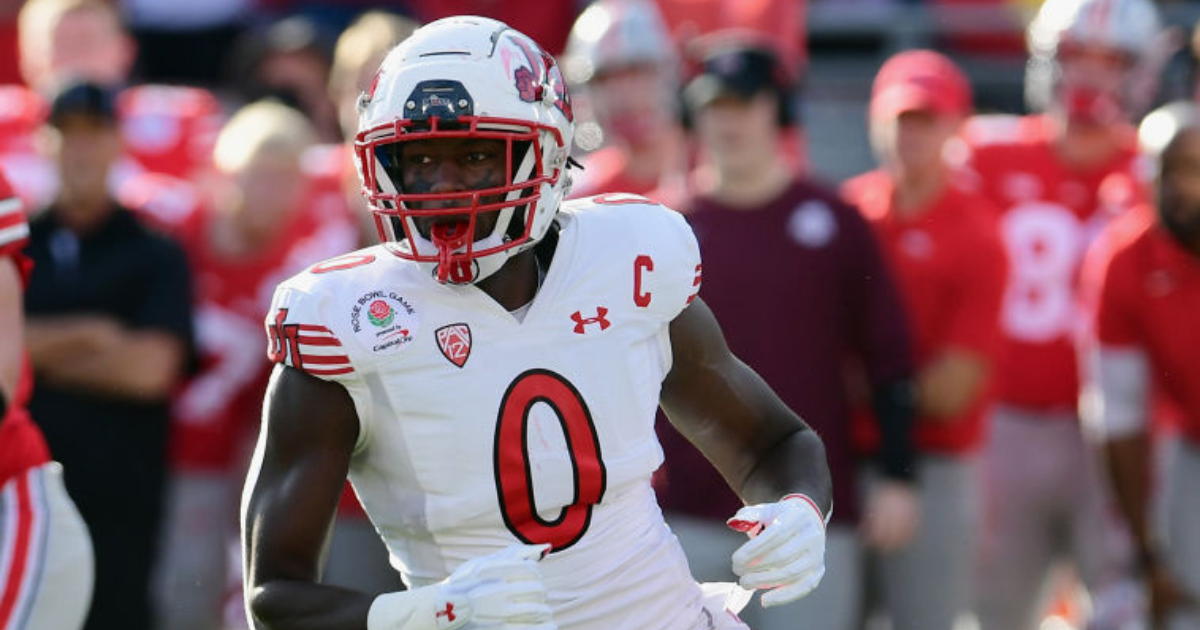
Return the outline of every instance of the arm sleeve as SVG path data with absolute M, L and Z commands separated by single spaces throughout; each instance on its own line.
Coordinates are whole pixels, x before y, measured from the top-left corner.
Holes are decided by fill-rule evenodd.
M 1081 410 L 1085 427 L 1092 436 L 1102 440 L 1114 440 L 1146 431 L 1151 377 L 1149 362 L 1137 316 L 1139 296 L 1132 279 L 1122 273 L 1120 254 L 1097 250 L 1090 253 L 1085 281 L 1089 283 L 1095 310 L 1090 329 L 1091 335 L 1080 344 L 1084 362 L 1084 380 Z
M 638 208 L 644 212 L 652 210 L 659 214 L 656 223 L 659 227 L 643 243 L 643 250 L 649 255 L 653 270 L 643 268 L 640 275 L 635 268 L 634 274 L 640 276 L 641 286 L 634 286 L 634 295 L 651 296 L 649 306 L 665 321 L 671 321 L 683 311 L 699 294 L 702 280 L 702 265 L 699 247 L 691 227 L 679 213 L 661 206 Z M 646 265 L 647 261 L 639 255 L 635 257 L 634 264 Z
M 24 282 L 28 282 L 28 275 L 32 267 L 31 261 L 21 253 L 28 241 L 29 232 L 24 205 L 21 200 L 14 192 L 2 173 L 0 173 L 0 258 L 8 257 L 13 259 Z
M 915 418 L 914 370 L 907 321 L 898 289 L 869 227 L 857 211 L 850 209 L 844 213 L 851 273 L 847 279 L 855 289 L 851 299 L 851 311 L 856 327 L 854 333 L 858 351 L 869 378 L 873 411 L 881 433 L 880 464 L 886 476 L 907 481 L 912 478 L 915 454 L 912 435 Z

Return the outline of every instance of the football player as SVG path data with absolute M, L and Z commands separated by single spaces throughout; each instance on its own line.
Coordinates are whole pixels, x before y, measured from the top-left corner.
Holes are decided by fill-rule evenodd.
M 1156 213 L 1141 213 L 1112 225 L 1089 251 L 1084 276 L 1085 290 L 1096 309 L 1083 357 L 1089 366 L 1084 399 L 1098 403 L 1085 406 L 1087 423 L 1103 438 L 1115 494 L 1135 540 L 1140 573 L 1149 595 L 1153 628 L 1200 630 L 1200 496 L 1192 485 L 1200 472 L 1200 368 L 1195 358 L 1200 351 L 1200 330 L 1194 324 L 1200 301 L 1200 111 L 1194 103 L 1181 102 L 1159 108 L 1144 119 L 1139 132 L 1140 145 L 1153 163 Z M 1165 488 L 1155 488 L 1152 440 L 1157 436 L 1151 416 L 1153 393 L 1160 393 L 1181 411 L 1177 444 L 1168 463 Z M 1166 505 L 1165 529 L 1150 517 L 1156 490 Z
M 88 530 L 65 488 L 61 464 L 52 461 L 43 436 L 26 409 L 32 386 L 33 372 L 25 356 L 23 336 L 23 290 L 33 263 L 20 251 L 28 241 L 29 232 L 23 204 L 0 173 L 0 551 L 0 628 L 7 630 L 77 630 L 83 626 L 91 600 L 94 575 L 92 546 Z
M 423 27 L 388 55 L 361 101 L 356 161 L 384 243 L 318 264 L 279 286 L 267 320 L 270 359 L 278 363 L 266 396 L 263 427 L 242 502 L 248 610 L 257 627 L 350 629 L 565 628 L 584 630 L 744 628 L 719 597 L 705 598 L 657 506 L 649 478 L 663 460 L 653 429 L 660 401 L 674 422 L 705 451 L 748 505 L 730 523 L 754 536 L 731 558 L 743 589 L 763 589 L 762 605 L 785 604 L 813 590 L 823 574 L 824 524 L 831 510 L 830 479 L 820 438 L 727 350 L 718 325 L 700 298 L 701 264 L 695 239 L 680 215 L 633 195 L 609 195 L 565 203 L 568 155 L 574 129 L 572 104 L 557 65 L 533 40 L 495 20 L 456 16 Z M 325 534 L 347 474 L 410 590 L 376 596 L 317 584 Z
M 1010 260 L 1001 317 L 1002 350 L 995 370 L 996 401 L 985 459 L 985 528 L 981 541 L 977 608 L 983 630 L 1036 628 L 1052 563 L 1062 555 L 1072 558 L 1092 596 L 1096 616 L 1103 618 L 1122 593 L 1123 537 L 1106 508 L 1107 497 L 1099 469 L 1083 441 L 1077 413 L 1078 381 L 1073 341 L 1082 319 L 1076 306 L 1078 269 L 1087 244 L 1109 220 L 1131 207 L 1140 188 L 1132 124 L 1152 94 L 1164 42 L 1156 8 L 1149 0 L 1046 0 L 1028 30 L 1027 98 L 1040 113 L 1022 118 L 982 117 L 969 122 L 964 135 L 971 149 L 970 165 L 979 176 L 980 188 L 998 209 L 999 232 Z
M 580 16 L 572 29 L 563 61 L 564 74 L 577 95 L 587 103 L 593 121 L 581 122 L 575 141 L 583 150 L 597 149 L 582 159 L 584 170 L 574 183 L 572 196 L 579 197 L 608 192 L 629 192 L 646 195 L 660 188 L 682 188 L 686 168 L 685 141 L 680 128 L 676 103 L 679 86 L 679 62 L 668 30 L 652 0 L 605 0 L 591 4 Z

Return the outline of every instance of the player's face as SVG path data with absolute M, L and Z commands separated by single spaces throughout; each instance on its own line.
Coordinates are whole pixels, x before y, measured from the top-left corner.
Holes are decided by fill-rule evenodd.
M 664 128 L 670 124 L 670 93 L 665 87 L 666 77 L 656 66 L 649 64 L 640 64 L 612 70 L 596 75 L 588 85 L 588 94 L 597 118 L 607 133 L 616 137 L 619 141 L 635 147 L 652 142 Z
M 1158 212 L 1164 225 L 1183 240 L 1193 243 L 1200 237 L 1200 130 L 1182 131 L 1162 154 L 1160 175 L 1158 183 Z
M 885 164 L 896 170 L 920 173 L 940 167 L 946 144 L 957 132 L 961 120 L 958 116 L 940 114 L 931 111 L 914 110 L 889 118 L 877 118 L 872 121 L 872 134 L 876 148 Z
M 1128 115 L 1123 104 L 1122 91 L 1125 87 L 1125 79 L 1133 64 L 1132 58 L 1122 52 L 1099 46 L 1084 46 L 1063 44 L 1058 53 L 1061 75 L 1055 96 L 1057 107 L 1073 122 L 1100 125 L 1112 124 L 1124 121 Z
M 495 139 L 447 138 L 405 142 L 400 144 L 402 172 L 400 182 L 406 194 L 454 193 L 505 186 L 510 180 L 507 161 L 507 142 Z M 417 229 L 423 237 L 429 238 L 433 224 L 466 222 L 466 215 L 448 215 L 444 217 L 416 217 Z M 492 232 L 498 217 L 498 211 L 480 213 L 476 221 L 474 239 L 477 240 Z M 470 200 L 454 199 L 407 203 L 412 209 L 451 208 L 469 206 Z M 503 202 L 504 194 L 480 196 L 479 204 Z
M 760 168 L 764 161 L 777 159 L 776 148 L 780 136 L 776 96 L 767 92 L 762 92 L 749 99 L 722 95 L 698 110 L 695 115 L 697 135 L 703 147 L 719 170 L 729 173 L 739 173 Z

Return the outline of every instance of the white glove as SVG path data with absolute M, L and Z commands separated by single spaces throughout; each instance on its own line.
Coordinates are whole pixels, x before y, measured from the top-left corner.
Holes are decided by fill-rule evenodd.
M 441 582 L 409 591 L 381 595 L 372 602 L 368 617 L 368 630 L 557 630 L 548 605 L 541 573 L 536 563 L 551 547 L 544 545 L 513 545 L 501 551 L 469 560 Z
M 797 600 L 812 591 L 819 583 L 824 574 L 825 532 L 825 520 L 815 502 L 803 495 L 789 495 L 779 502 L 742 507 L 727 523 L 732 528 L 746 533 L 752 538 L 733 553 L 732 566 L 734 573 L 740 577 L 739 584 L 746 589 L 766 589 L 761 598 L 761 605 L 766 608 Z

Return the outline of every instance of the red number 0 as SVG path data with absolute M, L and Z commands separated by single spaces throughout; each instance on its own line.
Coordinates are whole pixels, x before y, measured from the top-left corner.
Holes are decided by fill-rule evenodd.
M 498 497 L 503 518 L 508 529 L 526 544 L 551 543 L 553 552 L 569 547 L 581 538 L 589 526 L 593 507 L 604 495 L 606 484 L 606 472 L 602 461 L 599 441 L 589 410 L 577 389 L 563 377 L 549 370 L 536 369 L 523 372 L 510 385 L 501 403 L 494 447 L 494 463 Z M 554 409 L 564 433 L 572 462 L 575 500 L 563 509 L 556 519 L 547 522 L 538 514 L 533 491 L 527 439 L 530 410 L 536 402 L 544 402 Z

